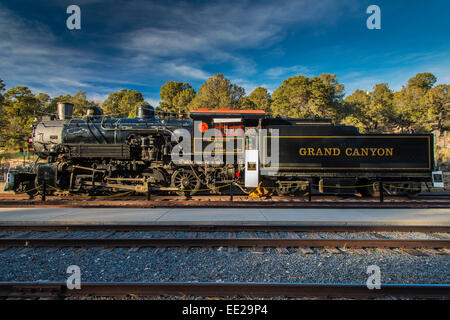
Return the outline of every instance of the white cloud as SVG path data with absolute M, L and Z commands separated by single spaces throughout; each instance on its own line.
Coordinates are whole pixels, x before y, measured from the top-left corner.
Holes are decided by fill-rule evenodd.
M 274 78 L 284 78 L 292 76 L 301 74 L 302 75 L 310 75 L 312 71 L 310 67 L 298 65 L 294 65 L 296 66 L 284 67 L 279 67 L 271 68 L 265 71 L 264 74 L 269 77 Z
M 159 85 L 169 80 L 185 81 L 197 86 L 214 73 L 224 73 L 234 83 L 243 86 L 248 94 L 256 87 L 263 86 L 273 93 L 285 78 L 301 74 L 312 76 L 320 74 L 327 64 L 326 60 L 319 66 L 301 65 L 302 59 L 292 65 L 279 63 L 281 56 L 286 55 L 292 57 L 293 53 L 278 44 L 289 36 L 301 33 L 305 27 L 319 33 L 328 28 L 341 18 L 343 13 L 357 15 L 364 11 L 354 9 L 362 6 L 359 2 L 352 0 L 334 1 L 330 0 L 274 1 L 251 2 L 246 0 L 198 2 L 152 2 L 140 0 L 125 2 L 94 0 L 79 0 L 83 15 L 102 4 L 103 10 L 95 11 L 95 18 L 102 23 L 98 30 L 83 29 L 78 33 L 64 34 L 54 33 L 45 25 L 46 21 L 32 21 L 24 19 L 0 4 L 0 77 L 5 81 L 7 86 L 26 85 L 34 90 L 55 95 L 86 91 L 90 99 L 98 100 L 106 98 L 107 94 L 125 88 L 143 91 L 148 102 L 158 105 Z M 407 55 L 386 52 L 386 62 L 377 63 L 386 67 L 382 70 L 358 71 L 351 70 L 338 76 L 348 92 L 355 88 L 370 89 L 375 83 L 389 81 L 392 89 L 397 89 L 417 72 L 431 71 L 438 76 L 438 82 L 449 82 L 448 60 L 440 56 L 415 53 Z M 350 54 L 353 47 L 335 47 L 324 44 L 318 55 L 342 56 L 344 51 Z M 357 63 L 367 63 L 380 57 L 379 53 L 358 59 Z M 54 5 L 64 9 L 60 1 L 51 0 Z M 269 69 L 261 70 L 260 61 L 264 61 Z M 273 67 L 267 60 L 276 60 Z
M 168 63 L 164 65 L 167 67 L 167 72 L 171 74 L 190 78 L 191 79 L 195 79 L 206 80 L 210 75 L 203 71 L 203 70 L 193 67 L 185 65 L 179 65 L 175 63 Z
M 123 33 L 122 40 L 118 44 L 122 49 L 131 52 L 131 54 L 181 59 L 194 58 L 216 63 L 229 63 L 235 67 L 236 71 L 249 74 L 254 63 L 238 51 L 249 49 L 264 50 L 283 39 L 287 30 L 291 27 L 299 28 L 303 26 L 314 24 L 327 25 L 335 18 L 330 18 L 330 11 L 334 12 L 332 17 L 338 17 L 348 1 L 342 1 L 337 4 L 332 0 L 315 1 L 311 0 L 297 1 L 286 1 L 272 2 L 265 1 L 259 2 L 240 1 L 212 2 L 203 5 L 184 3 L 171 7 L 157 7 L 153 4 L 148 4 L 150 10 L 157 13 L 164 13 L 164 22 L 149 20 L 151 27 L 144 23 L 134 30 Z M 140 7 L 134 6 L 135 10 L 145 11 L 147 3 L 141 3 Z M 249 64 L 251 68 L 244 68 L 245 63 Z
M 147 97 L 146 96 L 145 101 L 147 101 L 151 106 L 156 107 L 159 105 L 160 99 L 156 99 L 149 97 Z

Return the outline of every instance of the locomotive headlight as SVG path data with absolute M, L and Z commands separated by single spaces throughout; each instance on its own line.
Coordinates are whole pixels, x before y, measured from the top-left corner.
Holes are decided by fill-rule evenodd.
M 201 122 L 200 124 L 199 122 L 198 129 L 201 133 L 207 132 L 206 131 L 208 130 L 208 126 L 205 122 Z

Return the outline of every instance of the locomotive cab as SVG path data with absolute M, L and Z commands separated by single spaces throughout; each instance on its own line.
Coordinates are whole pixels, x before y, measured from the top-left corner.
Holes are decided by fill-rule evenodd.
M 237 164 L 243 167 L 244 173 L 245 187 L 257 187 L 259 182 L 259 162 L 260 158 L 259 149 L 259 129 L 261 129 L 262 120 L 266 117 L 264 110 L 241 110 L 221 109 L 217 110 L 199 109 L 191 112 L 191 118 L 194 119 L 194 128 L 196 135 L 194 138 L 194 154 L 204 154 L 210 151 L 223 154 L 227 164 Z M 214 146 L 212 151 L 211 148 L 212 141 L 214 141 Z

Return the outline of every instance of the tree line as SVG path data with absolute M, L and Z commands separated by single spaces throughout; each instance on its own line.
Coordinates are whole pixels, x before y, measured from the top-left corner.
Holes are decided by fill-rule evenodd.
M 436 84 L 437 78 L 431 73 L 420 73 L 413 77 L 398 91 L 391 90 L 386 83 L 376 84 L 371 91 L 357 90 L 344 98 L 344 85 L 340 83 L 334 74 L 324 74 L 314 77 L 299 75 L 285 79 L 282 83 L 271 95 L 265 87 L 257 87 L 247 96 L 243 87 L 233 83 L 221 74 L 216 74 L 211 77 L 196 91 L 190 84 L 177 81 L 168 81 L 160 89 L 160 102 L 157 108 L 162 111 L 180 114 L 187 114 L 192 110 L 200 108 L 216 109 L 222 108 L 256 110 L 260 108 L 273 116 L 303 118 L 320 117 L 331 118 L 334 123 L 352 125 L 358 127 L 362 133 L 372 132 L 376 133 L 393 132 L 428 132 L 434 129 L 441 131 L 448 130 L 449 122 L 450 97 L 448 84 Z M 52 97 L 44 93 L 34 94 L 28 87 L 20 86 L 6 90 L 4 81 L 0 79 L 0 143 L 7 148 L 17 148 L 25 145 L 26 139 L 31 133 L 33 123 L 36 117 L 56 114 L 57 102 L 69 102 L 74 104 L 74 117 L 82 117 L 86 112 L 86 108 L 93 105 L 101 107 L 105 113 L 115 117 L 135 117 L 136 106 L 145 102 L 143 95 L 139 91 L 125 89 L 112 93 L 102 102 L 89 100 L 85 92 L 81 91 L 73 95 L 63 95 Z

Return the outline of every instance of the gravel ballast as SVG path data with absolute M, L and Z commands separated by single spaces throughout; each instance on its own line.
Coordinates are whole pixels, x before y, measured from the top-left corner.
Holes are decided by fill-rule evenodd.
M 232 253 L 226 248 L 205 249 L 193 248 L 186 250 L 179 248 L 169 248 L 165 249 L 145 248 L 138 249 L 120 248 L 109 249 L 101 248 L 28 248 L 0 249 L 0 281 L 65 281 L 69 275 L 66 271 L 68 266 L 77 264 L 80 268 L 82 281 L 91 282 L 128 281 L 157 282 L 161 281 L 224 282 L 288 282 L 311 283 L 366 283 L 368 276 L 366 272 L 368 266 L 376 265 L 381 268 L 381 283 L 450 283 L 450 260 L 448 254 L 440 255 L 416 256 L 404 253 L 385 252 L 374 249 L 367 249 L 365 254 L 348 253 L 333 254 L 321 249 L 313 249 L 313 254 L 303 254 L 291 248 L 288 254 L 281 254 L 271 247 L 261 250 L 240 249 Z

